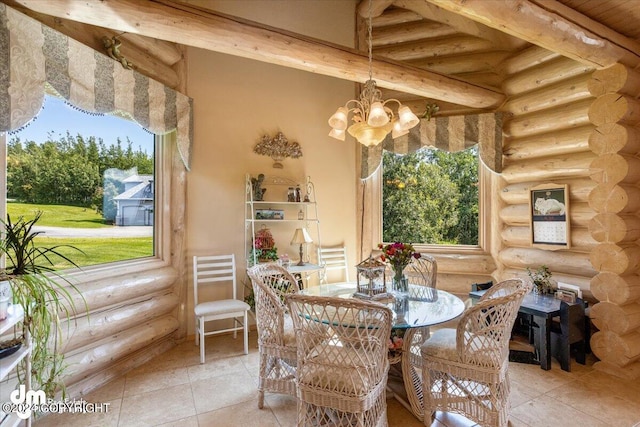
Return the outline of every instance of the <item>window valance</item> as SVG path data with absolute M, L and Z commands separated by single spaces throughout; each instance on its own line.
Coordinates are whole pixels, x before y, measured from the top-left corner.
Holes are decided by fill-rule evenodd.
M 502 152 L 503 140 L 502 125 L 503 117 L 502 113 L 486 113 L 482 114 L 458 116 L 436 117 L 430 120 L 420 119 L 420 125 L 415 127 L 406 135 L 393 139 L 389 136 L 379 145 L 372 147 L 362 147 L 361 178 L 366 179 L 372 175 L 381 164 L 383 149 L 392 152 L 400 154 L 412 153 L 423 147 L 433 147 L 452 152 L 464 150 L 478 144 L 480 157 L 484 164 L 493 171 L 498 173 L 502 171 Z
M 133 70 L 124 69 L 120 63 L 5 5 L 0 2 L 0 132 L 8 132 L 23 127 L 38 114 L 43 104 L 46 89 L 63 98 L 70 104 L 87 112 L 120 115 L 131 119 L 147 130 L 156 134 L 166 134 L 176 129 L 178 150 L 186 169 L 190 169 L 190 156 L 193 133 L 192 99 L 168 87 Z

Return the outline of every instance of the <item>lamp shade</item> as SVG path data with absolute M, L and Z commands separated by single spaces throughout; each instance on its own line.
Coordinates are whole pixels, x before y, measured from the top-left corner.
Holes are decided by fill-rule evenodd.
M 346 135 L 344 130 L 340 130 L 335 128 L 333 128 L 328 135 L 329 136 L 333 138 L 337 139 L 341 141 L 345 141 L 345 139 Z
M 335 113 L 331 116 L 328 122 L 333 129 L 340 130 L 344 131 L 347 127 L 347 121 L 348 111 L 346 107 L 339 107 Z
M 412 128 L 418 124 L 419 120 L 417 116 L 413 113 L 409 107 L 405 106 L 401 106 L 398 110 L 399 122 L 402 130 L 408 130 Z
M 405 135 L 409 133 L 409 129 L 402 129 L 402 128 L 399 121 L 397 120 L 393 122 L 392 138 L 396 138 Z
M 380 101 L 376 101 L 371 104 L 368 118 L 367 122 L 370 126 L 377 127 L 386 125 L 389 121 L 389 116 L 385 110 L 383 105 Z
M 305 228 L 297 228 L 294 233 L 294 235 L 291 241 L 291 245 L 298 244 L 312 243 L 313 241 L 310 236 L 308 232 Z

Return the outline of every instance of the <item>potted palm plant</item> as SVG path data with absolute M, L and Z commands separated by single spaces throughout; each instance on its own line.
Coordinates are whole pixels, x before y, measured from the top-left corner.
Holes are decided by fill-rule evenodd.
M 57 245 L 49 248 L 36 246 L 35 238 L 42 233 L 33 229 L 43 213 L 37 211 L 34 218 L 28 220 L 21 216 L 14 223 L 8 214 L 6 222 L 2 220 L 3 234 L 0 240 L 0 254 L 6 255 L 6 267 L 0 271 L 0 280 L 6 280 L 10 286 L 13 304 L 21 305 L 25 311 L 22 327 L 22 339 L 29 333 L 32 347 L 31 368 L 32 388 L 44 391 L 49 398 L 53 398 L 58 389 L 65 395 L 65 389 L 61 379 L 64 368 L 63 355 L 58 349 L 61 337 L 59 333 L 61 324 L 61 315 L 69 319 L 70 312 L 75 312 L 75 305 L 69 289 L 80 294 L 77 288 L 60 274 L 55 272 L 55 263 L 62 260 L 76 267 L 76 263 L 59 251 L 66 247 L 82 253 L 79 249 L 69 245 Z M 25 373 L 26 363 L 18 367 L 18 377 L 21 383 Z

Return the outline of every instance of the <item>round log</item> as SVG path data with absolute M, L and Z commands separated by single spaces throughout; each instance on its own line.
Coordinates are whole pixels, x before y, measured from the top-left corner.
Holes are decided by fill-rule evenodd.
M 640 217 L 633 215 L 620 215 L 612 213 L 599 213 L 593 217 L 589 223 L 589 230 L 594 239 L 599 242 L 614 243 L 630 243 L 634 242 L 640 238 Z
M 492 257 L 488 254 L 437 254 L 435 256 L 439 273 L 477 274 L 486 275 L 491 273 L 495 268 L 495 264 Z
M 517 115 L 526 114 L 538 111 L 554 108 L 592 97 L 588 89 L 587 85 L 591 78 L 588 74 L 581 74 L 574 77 L 559 82 L 532 92 L 510 98 L 503 106 L 501 110 Z
M 600 184 L 617 184 L 621 182 L 628 183 L 633 185 L 640 180 L 640 160 L 636 157 L 625 154 L 606 154 L 595 158 L 589 166 L 589 176 L 596 182 Z
M 86 274 L 82 276 L 82 282 L 76 285 L 82 296 L 70 289 L 70 293 L 76 308 L 80 315 L 84 314 L 85 304 L 90 312 L 121 303 L 170 288 L 174 284 L 178 277 L 176 270 L 171 267 L 156 268 L 140 272 L 133 272 L 126 267 L 121 269 L 111 277 L 98 279 L 93 279 L 93 274 Z
M 503 152 L 505 162 L 510 163 L 520 160 L 526 160 L 550 156 L 560 156 L 573 153 L 584 152 L 589 150 L 589 138 L 592 134 L 594 129 L 593 125 L 589 124 L 588 125 L 537 135 L 522 138 L 508 137 L 504 139 Z
M 515 226 L 530 226 L 530 210 L 528 204 L 521 204 L 519 205 L 509 205 L 504 207 L 499 213 L 500 218 L 504 223 L 504 225 Z M 595 212 L 585 203 L 573 203 L 570 208 L 569 216 L 571 228 L 578 227 L 582 227 L 587 228 L 589 223 L 595 214 Z
M 587 65 L 581 64 L 569 58 L 561 56 L 545 62 L 543 66 L 529 68 L 510 77 L 504 81 L 502 88 L 505 94 L 512 96 L 532 91 L 572 77 L 591 72 L 593 68 Z
M 505 134 L 513 137 L 524 137 L 562 130 L 569 128 L 574 128 L 591 124 L 588 113 L 592 103 L 591 99 L 588 99 L 564 105 L 562 109 L 552 109 L 540 111 L 521 116 L 517 116 L 512 119 L 505 122 L 503 126 L 503 130 Z
M 622 93 L 634 96 L 640 92 L 640 73 L 620 63 L 616 63 L 608 67 L 594 71 L 592 74 L 588 84 L 588 89 L 593 96 L 599 96 L 608 93 Z
M 507 226 L 502 231 L 501 236 L 503 244 L 508 247 L 531 247 L 531 236 L 530 227 Z M 571 252 L 589 253 L 597 246 L 598 242 L 594 240 L 587 228 L 577 228 L 575 227 L 571 229 Z
M 444 56 L 410 61 L 411 65 L 428 69 L 435 72 L 450 75 L 458 73 L 471 73 L 487 71 L 494 71 L 499 68 L 499 64 L 510 54 L 504 51 L 494 51 L 492 52 L 485 52 L 451 56 L 445 54 Z
M 621 153 L 632 155 L 640 154 L 640 130 L 621 123 L 608 123 L 595 127 L 589 137 L 589 147 L 595 154 L 599 155 Z
M 640 266 L 640 246 L 633 244 L 623 246 L 610 243 L 602 243 L 592 250 L 589 259 L 594 269 L 601 272 L 605 271 L 615 273 L 621 275 L 633 274 L 637 272 Z
M 634 125 L 640 122 L 640 102 L 629 96 L 613 93 L 609 93 L 599 96 L 591 105 L 588 114 L 591 122 L 597 126 L 608 123 L 618 123 L 620 122 Z
M 591 308 L 590 313 L 590 317 L 595 326 L 600 330 L 610 331 L 620 335 L 623 335 L 640 328 L 640 304 L 634 302 L 626 305 L 620 305 L 605 301 L 600 301 Z
M 595 159 L 595 154 L 588 152 L 584 152 L 560 157 L 548 157 L 518 162 L 510 163 L 503 168 L 502 175 L 505 180 L 508 184 L 523 182 L 560 182 L 567 179 L 582 178 L 590 176 L 591 168 Z
M 533 45 L 505 61 L 502 65 L 502 71 L 507 75 L 513 75 L 528 69 L 548 62 L 554 59 L 562 57 L 557 53 L 541 47 Z
M 620 367 L 628 365 L 640 358 L 640 334 L 635 332 L 622 336 L 610 331 L 601 331 L 595 332 L 590 341 L 592 351 L 600 360 Z
M 599 301 L 608 302 L 619 305 L 623 305 L 640 301 L 640 276 L 634 275 L 621 276 L 617 274 L 608 272 L 601 272 L 591 279 L 590 287 L 593 294 Z
M 595 187 L 589 196 L 589 206 L 599 213 L 636 213 L 640 208 L 640 188 L 633 186 L 621 184 L 621 185 L 600 184 Z
M 174 332 L 178 327 L 178 320 L 172 316 L 165 316 L 145 323 L 102 340 L 94 342 L 90 345 L 78 350 L 74 354 L 65 356 L 65 362 L 67 366 L 63 380 L 67 384 L 76 382 L 86 378 L 112 364 L 119 359 L 145 347 L 154 342 Z
M 61 329 L 64 345 L 62 351 L 66 353 L 121 332 L 129 328 L 134 327 L 169 313 L 177 307 L 179 303 L 177 295 L 172 293 L 136 302 L 119 307 L 115 307 L 101 312 L 94 312 L 88 317 L 84 317 L 70 324 L 69 328 L 65 327 Z
M 584 276 L 592 277 L 596 274 L 589 262 L 583 254 L 566 251 L 557 251 L 553 252 L 532 248 L 506 248 L 499 254 L 498 258 L 506 267 L 525 270 L 528 267 L 536 268 L 541 265 L 547 265 L 554 275 L 556 272 L 569 275 Z
M 405 61 L 418 60 L 446 55 L 450 55 L 472 53 L 491 50 L 493 46 L 492 42 L 488 40 L 484 40 L 477 37 L 464 35 L 437 39 L 423 40 L 396 45 L 384 46 L 373 49 L 373 55 L 399 61 Z
M 527 183 L 518 183 L 505 186 L 499 194 L 503 201 L 508 204 L 529 204 L 530 188 L 541 183 L 537 183 L 525 182 Z M 579 178 L 577 179 L 573 179 L 563 180 L 563 184 L 567 184 L 570 196 L 571 203 L 580 202 L 588 202 L 588 197 L 592 190 L 597 184 L 589 178 Z

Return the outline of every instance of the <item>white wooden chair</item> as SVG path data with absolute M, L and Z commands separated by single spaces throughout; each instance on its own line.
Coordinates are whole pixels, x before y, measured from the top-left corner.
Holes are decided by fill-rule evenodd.
M 375 302 L 297 294 L 288 296 L 287 300 L 295 329 L 297 346 L 297 366 L 296 376 L 298 403 L 298 427 L 317 426 L 341 426 L 378 427 L 387 425 L 386 387 L 389 365 L 387 354 L 393 312 L 388 308 Z
M 531 282 L 520 279 L 509 279 L 492 286 L 475 305 L 465 310 L 455 330 L 450 328 L 437 330 L 422 346 L 423 366 L 424 425 L 431 426 L 431 414 L 438 410 L 459 413 L 481 425 L 494 426 L 507 426 L 510 406 L 510 388 L 508 370 L 509 340 L 519 307 L 526 293 L 532 289 Z
M 252 283 L 256 305 L 255 306 L 259 353 L 260 357 L 258 390 L 259 394 L 258 407 L 262 409 L 264 402 L 264 392 L 269 392 L 296 395 L 295 376 L 295 367 L 297 362 L 295 334 L 288 308 L 285 303 L 285 296 L 299 292 L 297 280 L 285 269 L 273 263 L 255 265 L 247 270 Z
M 200 346 L 200 364 L 205 362 L 205 336 L 230 332 L 234 332 L 234 339 L 237 335 L 237 331 L 242 330 L 244 335 L 244 354 L 248 354 L 248 315 L 249 305 L 243 301 L 237 299 L 236 290 L 236 271 L 235 257 L 232 255 L 201 256 L 193 256 L 193 265 L 194 304 L 195 324 L 195 343 Z M 201 301 L 199 295 L 199 287 L 217 287 L 216 292 L 226 290 L 227 298 L 209 301 Z M 205 322 L 226 319 L 233 319 L 233 327 L 205 332 Z
M 318 258 L 323 268 L 320 279 L 321 283 L 325 284 L 329 283 L 327 278 L 328 276 L 326 272 L 340 270 L 344 270 L 344 281 L 349 283 L 349 267 L 346 249 L 343 245 L 342 247 L 322 247 L 318 248 Z

